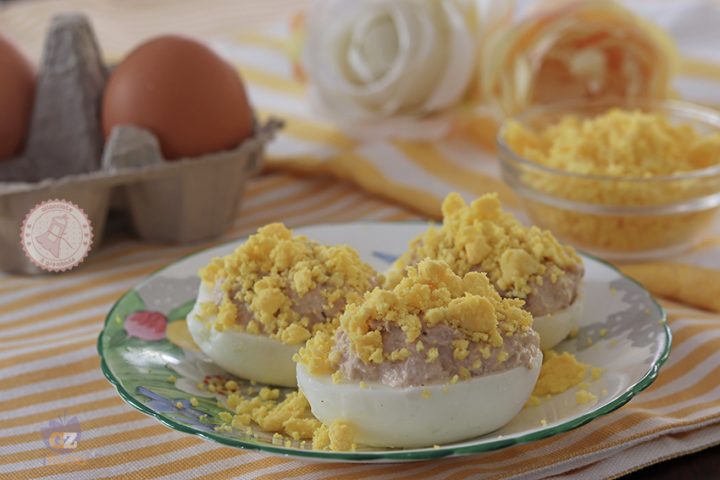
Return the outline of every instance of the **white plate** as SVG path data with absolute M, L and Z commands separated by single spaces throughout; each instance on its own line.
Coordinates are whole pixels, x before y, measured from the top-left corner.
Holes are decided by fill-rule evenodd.
M 653 382 L 670 349 L 671 338 L 663 310 L 642 287 L 602 261 L 583 255 L 586 271 L 584 280 L 585 308 L 577 336 L 560 344 L 555 350 L 573 352 L 578 360 L 604 370 L 599 380 L 589 382 L 588 390 L 598 397 L 597 403 L 580 405 L 575 398 L 576 388 L 544 400 L 538 406 L 527 407 L 505 427 L 492 433 L 466 441 L 443 445 L 439 448 L 370 450 L 351 452 L 313 451 L 294 442 L 290 448 L 272 443 L 270 434 L 256 430 L 249 436 L 243 431 L 221 432 L 214 430 L 213 425 L 218 423 L 217 396 L 193 387 L 207 376 L 220 375 L 228 379 L 233 377 L 223 372 L 192 347 L 184 333 L 184 318 L 192 305 L 199 283 L 196 272 L 214 257 L 229 254 L 242 240 L 191 255 L 150 276 L 119 299 L 108 315 L 98 343 L 104 373 L 128 403 L 175 429 L 237 447 L 325 460 L 376 461 L 416 460 L 477 453 L 544 438 L 575 428 L 620 407 Z M 419 223 L 356 223 L 339 225 L 320 225 L 296 230 L 323 244 L 347 244 L 357 249 L 363 259 L 380 271 L 386 270 L 392 260 L 407 248 L 409 240 L 426 229 L 427 225 Z M 149 326 L 139 327 L 132 314 L 141 311 L 153 311 L 162 313 L 152 317 Z M 190 407 L 188 400 L 195 395 L 200 401 L 198 407 Z M 170 374 L 178 378 L 174 383 L 167 380 Z M 177 402 L 183 402 L 183 409 L 176 408 Z

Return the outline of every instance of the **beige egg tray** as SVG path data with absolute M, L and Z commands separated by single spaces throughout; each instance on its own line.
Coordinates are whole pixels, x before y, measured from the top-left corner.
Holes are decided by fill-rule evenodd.
M 93 227 L 94 249 L 100 243 L 112 197 L 119 196 L 119 204 L 129 211 L 137 235 L 144 240 L 169 243 L 188 243 L 209 239 L 220 235 L 229 227 L 238 211 L 246 182 L 261 166 L 264 147 L 280 126 L 279 122 L 272 120 L 258 128 L 256 134 L 235 150 L 171 162 L 162 161 L 158 148 L 147 149 L 147 142 L 139 148 L 125 150 L 113 159 L 135 159 L 155 153 L 156 163 L 137 166 L 119 166 L 107 165 L 99 171 L 32 183 L 0 183 L 0 271 L 34 274 L 41 272 L 24 254 L 20 241 L 20 231 L 24 218 L 35 205 L 51 199 L 62 199 L 72 202 L 84 210 Z M 132 129 L 141 134 L 151 137 L 149 132 Z M 122 136 L 123 128 L 114 132 Z
M 99 119 L 101 98 L 107 74 L 89 22 L 82 15 L 62 15 L 54 18 L 47 36 L 43 62 L 39 69 L 38 82 L 26 148 L 20 157 L 0 162 L 0 271 L 34 274 L 43 272 L 26 257 L 20 242 L 20 232 L 23 221 L 32 208 L 42 202 L 57 199 L 67 200 L 82 208 L 90 220 L 93 231 L 93 251 L 100 245 L 111 203 L 128 211 L 138 237 L 148 241 L 171 243 L 189 243 L 213 238 L 223 233 L 231 224 L 239 208 L 246 182 L 261 166 L 265 146 L 282 126 L 282 121 L 271 119 L 256 127 L 253 136 L 233 150 L 168 162 L 163 159 L 158 141 L 150 131 L 128 125 L 116 127 L 105 143 Z

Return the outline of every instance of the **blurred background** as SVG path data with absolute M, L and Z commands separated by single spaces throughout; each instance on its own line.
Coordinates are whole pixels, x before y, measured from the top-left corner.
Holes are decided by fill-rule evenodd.
M 163 1 L 159 0 L 0 0 L 0 32 L 15 40 L 33 60 L 38 60 L 42 49 L 44 34 L 51 19 L 55 14 L 70 11 L 83 12 L 89 17 L 103 49 L 109 57 L 118 56 L 152 36 L 164 33 L 183 33 L 194 36 L 221 38 L 231 37 L 244 29 L 252 30 L 261 24 L 268 24 L 304 7 L 309 0 L 205 0 L 201 2 L 190 0 Z

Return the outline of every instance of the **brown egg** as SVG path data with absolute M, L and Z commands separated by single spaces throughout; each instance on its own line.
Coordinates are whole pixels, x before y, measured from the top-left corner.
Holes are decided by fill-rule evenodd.
M 7 38 L 0 34 L 0 160 L 8 159 L 21 153 L 27 134 L 32 111 L 36 81 L 35 71 L 31 64 L 17 48 Z
M 169 160 L 232 149 L 252 134 L 253 116 L 241 78 L 235 69 L 202 43 L 185 37 L 168 35 L 152 39 L 132 51 L 112 72 L 104 94 L 102 120 L 106 138 L 115 125 L 131 124 L 149 129 L 158 137 L 163 154 Z

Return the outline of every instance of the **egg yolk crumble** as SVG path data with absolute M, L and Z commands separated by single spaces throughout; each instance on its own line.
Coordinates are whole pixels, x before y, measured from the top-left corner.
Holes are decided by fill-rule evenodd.
M 359 301 L 363 293 L 372 288 L 377 281 L 376 272 L 361 260 L 355 250 L 345 245 L 331 246 L 321 245 L 303 236 L 293 236 L 292 231 L 278 222 L 261 228 L 231 254 L 221 258 L 215 258 L 199 272 L 202 281 L 216 291 L 219 298 L 214 302 L 202 302 L 199 317 L 203 321 L 214 315 L 214 322 L 208 322 L 208 327 L 219 331 L 234 329 L 253 334 L 263 334 L 287 344 L 303 343 L 315 330 L 332 327 L 346 302 Z
M 582 174 L 649 177 L 660 175 L 667 175 L 705 168 L 720 162 L 720 134 L 702 136 L 689 124 L 674 124 L 664 115 L 639 111 L 614 108 L 594 118 L 583 118 L 573 115 L 564 116 L 560 121 L 538 132 L 533 132 L 517 122 L 510 122 L 505 131 L 505 139 L 513 151 L 537 163 L 565 171 Z M 589 196 L 593 192 L 584 192 Z
M 250 434 L 254 434 L 254 427 L 258 426 L 262 431 L 274 433 L 272 442 L 290 447 L 295 442 L 299 442 L 302 449 L 308 441 L 314 450 L 351 451 L 357 449 L 354 440 L 354 428 L 348 422 L 335 421 L 328 425 L 324 425 L 312 415 L 309 403 L 301 391 L 289 392 L 282 400 L 280 390 L 264 387 L 257 390 L 250 387 L 243 393 L 237 389 L 228 396 L 226 406 L 231 412 L 222 412 L 218 415 L 224 422 L 215 428 L 219 431 L 236 429 Z
M 519 180 L 535 190 L 551 197 L 587 204 L 638 207 L 665 206 L 697 199 L 716 192 L 717 177 L 713 175 L 681 176 L 686 173 L 708 168 L 720 164 L 720 133 L 705 134 L 687 123 L 675 123 L 664 114 L 614 108 L 593 118 L 583 118 L 573 115 L 564 116 L 557 123 L 535 130 L 517 122 L 509 122 L 502 135 L 511 151 L 538 164 L 575 175 L 564 175 L 540 169 L 527 169 Z M 578 210 L 574 207 L 560 208 L 547 202 L 527 200 L 526 207 L 536 222 L 580 246 L 602 252 L 624 253 L 655 251 L 690 244 L 710 224 L 718 208 L 711 208 L 644 215 L 605 212 L 594 214 Z
M 505 338 L 515 334 L 532 332 L 532 316 L 522 308 L 523 300 L 501 298 L 484 273 L 470 272 L 462 277 L 455 274 L 446 263 L 436 260 L 423 260 L 415 267 L 408 267 L 406 276 L 392 290 L 377 288 L 365 294 L 362 302 L 350 304 L 340 318 L 340 330 L 348 337 L 351 350 L 366 364 L 403 361 L 414 352 L 422 352 L 429 363 L 438 359 L 438 349 L 424 347 L 421 335 L 426 328 L 444 324 L 463 334 L 453 344 L 453 357 L 459 361 L 469 356 L 468 348 L 472 346 L 480 350 L 500 349 Z M 334 349 L 336 334 L 320 330 L 296 354 L 296 360 L 304 365 L 312 374 L 333 374 L 337 369 L 341 354 Z M 391 351 L 384 350 L 382 329 L 399 327 L 405 335 L 405 346 Z M 460 377 L 469 377 L 470 373 L 467 368 L 461 368 Z
M 544 276 L 554 282 L 567 270 L 581 265 L 581 260 L 572 247 L 560 245 L 550 232 L 522 225 L 513 215 L 502 210 L 497 194 L 485 194 L 468 205 L 458 193 L 450 193 L 442 203 L 443 224 L 439 227 L 432 227 L 411 242 L 409 250 L 395 262 L 393 270 L 388 276 L 387 285 L 395 285 L 402 277 L 404 268 L 420 259 L 429 258 L 445 261 L 456 274 L 463 275 L 472 270 L 484 271 L 496 287 L 511 297 L 524 298 L 533 290 L 533 286 L 542 284 Z
M 540 397 L 541 396 L 557 394 L 561 393 L 581 383 L 585 377 L 590 365 L 579 362 L 572 353 L 564 352 L 559 354 L 551 350 L 545 352 L 542 366 L 538 380 L 533 391 L 533 395 Z

